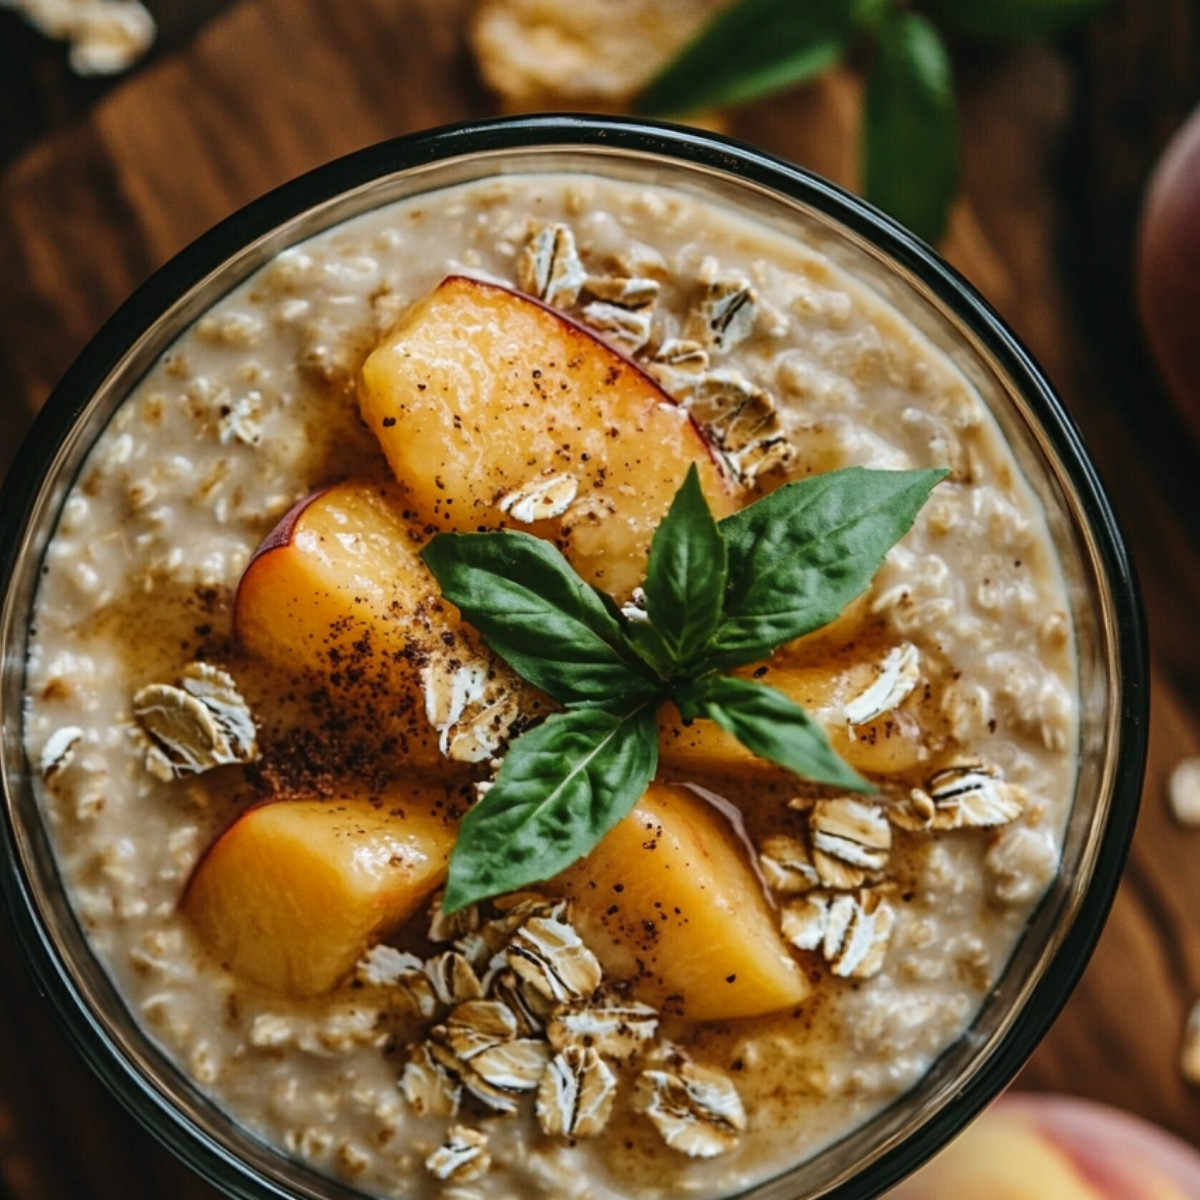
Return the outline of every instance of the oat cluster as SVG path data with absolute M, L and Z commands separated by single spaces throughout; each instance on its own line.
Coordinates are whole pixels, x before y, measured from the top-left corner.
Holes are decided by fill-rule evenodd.
M 658 1039 L 659 1013 L 652 1007 L 629 998 L 625 989 L 605 979 L 599 962 L 572 925 L 568 901 L 534 893 L 519 893 L 446 916 L 435 898 L 427 934 L 435 952 L 425 957 L 385 945 L 375 946 L 359 964 L 357 975 L 362 985 L 388 991 L 391 1004 L 417 1023 L 399 1085 L 414 1114 L 475 1121 L 452 1126 L 447 1139 L 426 1159 L 426 1167 L 437 1179 L 464 1182 L 482 1175 L 490 1164 L 486 1134 L 488 1119 L 515 1117 L 529 1097 L 543 1134 L 571 1139 L 597 1136 L 610 1121 L 623 1077 L 632 1078 L 631 1106 L 651 1121 L 669 1146 L 693 1157 L 713 1157 L 733 1148 L 747 1123 L 737 1090 L 725 1074 L 692 1061 L 681 1049 Z
M 572 230 L 565 223 L 534 224 L 517 264 L 517 283 L 524 291 L 573 316 L 634 359 L 688 411 L 735 478 L 746 484 L 788 463 L 793 455 L 772 396 L 737 370 L 719 365 L 720 360 L 754 332 L 761 305 L 749 280 L 739 274 L 722 272 L 715 259 L 706 260 L 693 284 L 694 304 L 678 334 L 667 332 L 656 310 L 661 282 L 650 275 L 637 275 L 633 264 L 615 263 L 613 273 L 592 273 L 581 259 Z M 554 515 L 560 515 L 574 498 L 573 493 Z

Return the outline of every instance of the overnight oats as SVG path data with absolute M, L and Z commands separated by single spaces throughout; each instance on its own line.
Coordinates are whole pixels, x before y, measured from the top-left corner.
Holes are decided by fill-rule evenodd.
M 270 1144 L 371 1196 L 722 1196 L 776 1175 L 852 1131 L 915 1085 L 972 1024 L 1058 869 L 1077 776 L 1079 703 L 1073 619 L 1045 516 L 993 417 L 961 373 L 894 309 L 811 247 L 665 187 L 547 173 L 464 184 L 360 214 L 279 254 L 187 328 L 118 409 L 77 474 L 44 559 L 28 656 L 25 741 L 72 909 L 137 1021 L 215 1103 Z

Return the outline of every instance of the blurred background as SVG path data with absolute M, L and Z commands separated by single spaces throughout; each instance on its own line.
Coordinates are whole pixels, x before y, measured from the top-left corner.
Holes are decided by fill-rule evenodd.
M 617 109 L 721 0 L 182 0 L 0 1 L 0 473 L 20 469 L 19 442 L 54 383 L 107 316 L 156 267 L 211 225 L 260 193 L 326 160 L 381 139 L 442 123 L 519 109 Z M 946 29 L 960 126 L 958 183 L 938 248 L 1003 314 L 1055 381 L 1098 461 L 1135 554 L 1152 630 L 1153 706 L 1150 766 L 1134 848 L 1109 925 L 1085 978 L 1015 1086 L 1100 1100 L 1200 1145 L 1200 1087 L 1187 1080 L 1181 1061 L 1188 1015 L 1200 992 L 1200 828 L 1172 813 L 1166 787 L 1174 768 L 1200 751 L 1200 387 L 1168 389 L 1141 322 L 1135 283 L 1140 217 L 1148 183 L 1165 147 L 1200 100 L 1200 4 L 1195 0 L 1107 0 L 1068 28 L 1028 40 L 995 40 Z M 128 1120 L 79 1062 L 34 992 L 5 928 L 0 924 L 0 1199 L 5 1200 L 144 1200 L 166 1196 L 200 1200 L 214 1196 Z M 870 68 L 870 46 L 815 79 L 731 111 L 706 111 L 704 122 L 857 188 L 863 81 Z M 1200 348 L 1200 284 L 1191 331 Z M 1200 154 L 1189 166 L 1200 194 Z

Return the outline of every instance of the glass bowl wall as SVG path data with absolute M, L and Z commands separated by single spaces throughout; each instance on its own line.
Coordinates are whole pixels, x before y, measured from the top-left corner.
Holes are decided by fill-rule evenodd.
M 1145 752 L 1147 695 L 1144 636 L 1131 570 L 1108 503 L 1075 428 L 1038 368 L 988 305 L 924 245 L 859 200 L 793 165 L 708 134 L 657 124 L 586 117 L 534 117 L 485 122 L 399 139 L 337 161 L 270 194 L 224 222 L 164 267 L 119 310 L 72 367 L 40 416 L 0 495 L 0 653 L 0 774 L 4 803 L 0 869 L 7 908 L 36 977 L 78 1047 L 115 1093 L 161 1140 L 231 1196 L 332 1198 L 358 1195 L 284 1156 L 230 1120 L 169 1060 L 134 1020 L 89 947 L 63 892 L 22 746 L 22 697 L 29 622 L 41 561 L 64 499 L 94 441 L 130 390 L 184 328 L 278 252 L 351 217 L 397 200 L 480 178 L 534 172 L 582 172 L 678 188 L 725 205 L 785 233 L 798 234 L 879 293 L 952 358 L 990 407 L 1045 508 L 1063 565 L 1075 622 L 1083 709 L 1079 775 L 1060 873 L 968 1033 L 939 1059 L 919 1085 L 855 1132 L 751 1194 L 764 1200 L 793 1200 L 821 1196 L 860 1200 L 876 1196 L 941 1146 L 1009 1082 L 1060 1009 L 1090 954 L 1113 896 L 1133 826 Z

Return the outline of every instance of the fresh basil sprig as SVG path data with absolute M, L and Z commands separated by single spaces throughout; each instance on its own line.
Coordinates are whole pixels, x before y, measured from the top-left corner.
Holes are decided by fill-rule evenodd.
M 644 588 L 645 610 L 631 616 L 579 577 L 551 543 L 515 531 L 436 535 L 421 553 L 444 595 L 516 671 L 566 707 L 511 743 L 494 782 L 463 820 L 450 866 L 444 904 L 447 911 L 551 877 L 585 854 L 632 809 L 658 769 L 657 709 L 672 700 L 685 720 L 710 719 L 760 756 L 818 784 L 863 792 L 871 788 L 832 748 L 823 730 L 799 705 L 766 684 L 721 672 L 768 657 L 779 645 L 825 625 L 868 586 L 888 550 L 908 529 L 944 470 L 880 472 L 855 467 L 787 484 L 723 521 L 713 519 L 693 465 L 651 542 Z
M 743 0 L 720 10 L 680 54 L 647 84 L 634 103 L 635 112 L 676 114 L 700 108 L 739 104 L 815 77 L 841 59 L 854 32 L 853 3 L 843 0 Z
M 923 0 L 916 5 L 898 0 L 737 0 L 722 8 L 644 87 L 633 101 L 634 112 L 669 116 L 754 100 L 815 78 L 850 55 L 860 41 L 872 44 L 867 56 L 867 93 L 860 143 L 860 170 L 864 195 L 928 241 L 935 242 L 944 231 L 957 182 L 958 120 L 949 54 L 931 17 L 951 32 L 1008 40 L 1050 36 L 1095 13 L 1106 0 Z
M 915 12 L 892 12 L 879 24 L 876 35 L 875 58 L 868 76 L 861 142 L 864 193 L 869 199 L 912 230 L 933 240 L 944 228 L 958 179 L 958 119 L 952 69 L 947 49 L 931 21 Z

